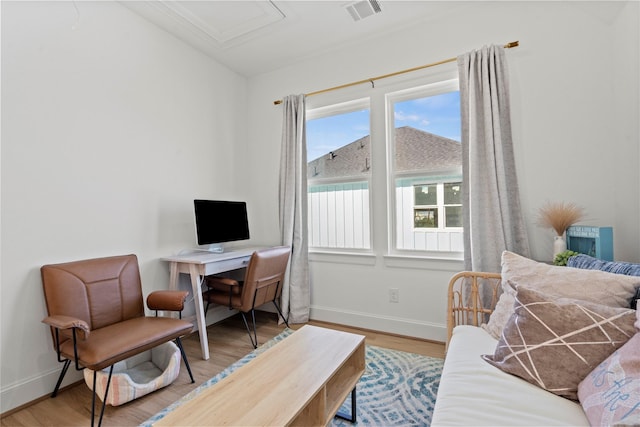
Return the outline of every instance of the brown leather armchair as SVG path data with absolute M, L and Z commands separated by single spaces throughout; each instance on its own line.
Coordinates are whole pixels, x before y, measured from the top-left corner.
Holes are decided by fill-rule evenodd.
M 77 370 L 87 368 L 94 371 L 91 425 L 94 426 L 96 390 L 96 372 L 111 366 L 104 396 L 108 394 L 114 364 L 118 362 L 172 340 L 177 343 L 193 384 L 194 379 L 179 337 L 192 332 L 193 325 L 185 320 L 157 316 L 157 311 L 181 311 L 187 291 L 159 291 L 149 294 L 147 301 L 149 308 L 156 311 L 156 317 L 145 316 L 138 262 L 136 255 L 124 255 L 41 266 L 42 280 L 48 315 L 42 322 L 51 327 L 53 339 L 59 362 L 65 363 L 51 397 L 55 397 L 72 360 Z M 103 400 L 98 426 L 102 421 L 105 405 Z
M 289 260 L 291 249 L 287 245 L 259 250 L 253 253 L 247 266 L 244 281 L 240 282 L 229 278 L 212 276 L 206 276 L 205 283 L 208 288 L 203 294 L 203 299 L 207 303 L 205 313 L 208 309 L 210 303 L 225 305 L 232 309 L 240 310 L 246 328 L 253 346 L 257 349 L 257 335 L 255 319 L 255 308 L 271 301 L 288 327 L 288 319 L 284 317 L 277 301 L 281 294 L 283 281 Z M 245 315 L 250 312 L 252 316 L 253 326 L 253 336 Z

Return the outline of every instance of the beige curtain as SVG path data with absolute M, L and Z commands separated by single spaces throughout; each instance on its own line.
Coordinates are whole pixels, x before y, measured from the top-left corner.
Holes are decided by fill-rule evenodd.
M 307 213 L 307 164 L 305 126 L 305 95 L 291 95 L 283 98 L 283 117 L 279 193 L 280 219 L 280 227 L 282 235 L 282 244 L 293 247 L 289 266 L 282 293 L 282 307 L 283 313 L 291 323 L 303 323 L 308 321 L 310 308 L 310 284 L 309 277 L 308 254 Z
M 465 269 L 475 271 L 501 272 L 501 252 L 507 250 L 529 257 L 529 244 L 521 209 L 513 149 L 510 116 L 508 73 L 504 49 L 502 46 L 493 45 L 461 55 L 457 58 L 460 85 L 463 161 L 463 206 Z

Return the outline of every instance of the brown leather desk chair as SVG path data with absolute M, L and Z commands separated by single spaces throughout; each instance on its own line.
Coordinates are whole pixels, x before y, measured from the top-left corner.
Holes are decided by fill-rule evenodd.
M 137 257 L 133 254 L 42 266 L 41 271 L 48 316 L 42 321 L 50 326 L 59 362 L 64 363 L 63 368 L 51 397 L 55 397 L 72 360 L 77 370 L 87 368 L 94 371 L 91 425 L 94 425 L 96 391 L 96 372 L 111 366 L 104 396 L 108 394 L 114 364 L 118 362 L 172 340 L 178 345 L 192 382 L 194 380 L 179 337 L 191 332 L 193 325 L 189 322 L 174 318 L 145 316 L 141 283 Z M 147 301 L 151 310 L 181 311 L 187 291 L 159 291 L 150 294 Z M 98 426 L 102 421 L 105 405 L 103 400 Z
M 288 327 L 288 320 L 283 315 L 277 301 L 281 294 L 282 286 L 290 255 L 290 247 L 280 246 L 257 251 L 253 253 L 247 266 L 244 281 L 240 282 L 227 278 L 212 276 L 207 276 L 205 282 L 208 288 L 203 294 L 203 299 L 207 304 L 205 314 L 211 303 L 225 305 L 232 309 L 236 309 L 240 311 L 254 348 L 257 348 L 257 336 L 255 318 L 255 308 L 271 301 Z M 245 315 L 250 312 L 252 316 L 253 326 L 253 336 Z

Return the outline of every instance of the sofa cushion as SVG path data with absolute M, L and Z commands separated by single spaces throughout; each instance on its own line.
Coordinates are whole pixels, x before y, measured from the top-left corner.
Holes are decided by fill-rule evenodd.
M 586 377 L 578 386 L 578 395 L 580 402 L 591 425 L 612 426 L 640 426 L 640 333 L 636 333 L 627 343 L 612 354 Z
M 494 351 L 497 341 L 486 332 L 478 327 L 467 325 L 455 326 L 448 348 L 431 422 L 432 427 L 460 426 L 590 426 L 579 403 L 550 393 L 513 375 L 508 374 L 485 362 L 480 356 Z
M 580 299 L 610 306 L 628 308 L 630 300 L 635 293 L 636 287 L 640 285 L 640 277 L 629 276 L 594 270 L 589 270 L 558 266 L 541 263 L 505 250 L 502 255 L 502 281 L 503 293 L 500 297 L 498 303 L 487 324 L 482 327 L 498 340 L 503 328 L 513 312 L 515 290 L 520 284 L 552 296 Z M 507 283 L 513 284 L 508 287 Z
M 565 298 L 557 298 L 520 286 L 517 291 L 515 309 L 504 330 L 493 355 L 483 355 L 484 360 L 506 372 L 520 377 L 529 382 L 553 393 L 576 401 L 578 384 L 600 363 L 618 348 L 625 344 L 635 333 L 636 314 L 634 310 L 607 306 L 580 300 Z

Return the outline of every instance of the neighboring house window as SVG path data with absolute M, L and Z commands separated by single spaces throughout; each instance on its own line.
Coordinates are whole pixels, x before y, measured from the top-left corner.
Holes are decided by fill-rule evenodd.
M 439 211 L 438 196 L 438 184 L 425 184 L 423 185 L 415 185 L 414 188 L 415 201 L 414 214 L 414 228 L 418 229 L 421 228 L 440 228 L 438 211 Z
M 356 101 L 307 111 L 307 158 L 309 247 L 314 248 L 341 249 L 371 249 L 370 214 L 370 202 L 369 193 L 371 172 L 370 143 L 370 119 L 369 100 Z
M 418 88 L 387 94 L 390 129 L 390 169 L 394 172 L 391 177 L 394 193 L 395 248 L 401 250 L 412 250 L 442 252 L 463 252 L 461 190 L 463 185 L 461 164 L 462 160 L 459 94 L 456 81 L 450 81 Z
M 427 229 L 442 229 L 462 227 L 461 196 L 462 182 L 456 182 L 454 183 L 438 183 L 414 185 L 414 228 L 418 229 L 422 228 Z

